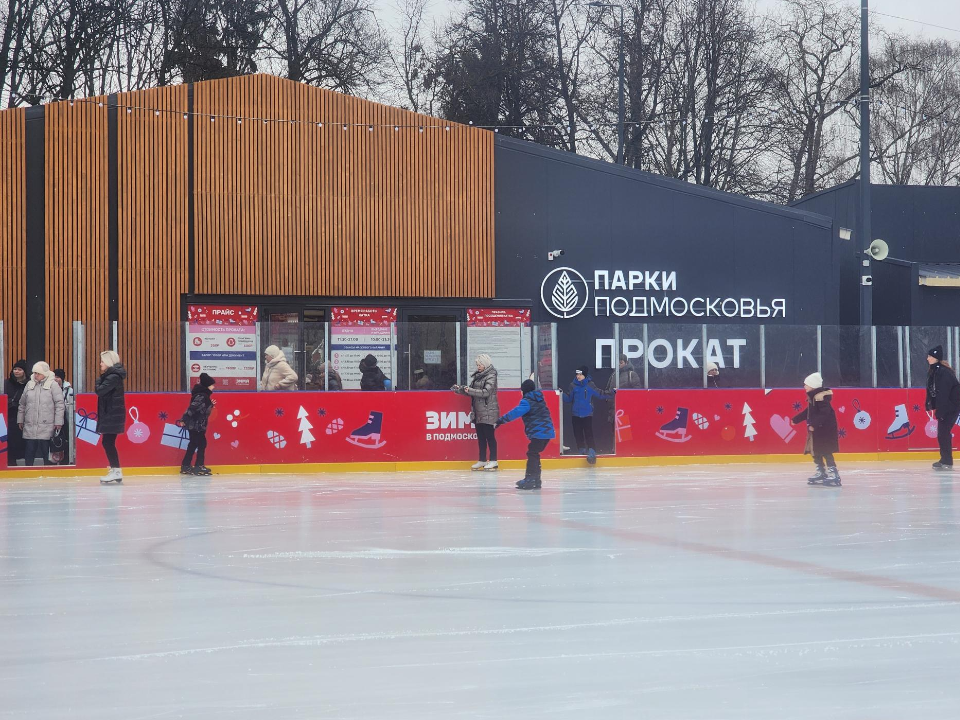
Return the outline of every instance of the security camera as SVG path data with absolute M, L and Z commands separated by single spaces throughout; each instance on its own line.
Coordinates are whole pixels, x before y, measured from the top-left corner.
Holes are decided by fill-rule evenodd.
M 557 249 L 548 252 L 548 260 L 553 260 L 565 254 L 565 251 L 561 249 Z

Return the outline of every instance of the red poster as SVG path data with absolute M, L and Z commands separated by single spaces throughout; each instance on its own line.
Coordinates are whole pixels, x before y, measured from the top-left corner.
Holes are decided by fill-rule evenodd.
M 187 312 L 188 323 L 199 325 L 239 325 L 244 326 L 255 325 L 258 320 L 258 308 L 253 306 L 203 305 L 188 305 Z
M 467 312 L 467 321 L 468 327 L 504 327 L 529 326 L 531 319 L 531 312 L 530 308 L 524 309 L 496 308 L 469 308 Z
M 317 392 L 231 393 L 215 392 L 216 405 L 207 432 L 207 465 L 257 465 L 261 464 L 442 461 L 475 462 L 477 447 L 475 428 L 470 424 L 470 399 L 444 392 Z M 128 431 L 118 438 L 118 450 L 124 467 L 178 466 L 186 447 L 185 432 L 175 425 L 189 404 L 189 394 L 127 394 Z M 77 397 L 78 466 L 102 467 L 105 459 L 94 430 L 96 419 L 96 395 L 84 394 Z M 497 430 L 500 459 L 523 459 L 528 446 L 520 419 Z M 520 392 L 500 392 L 501 411 L 505 413 L 521 400 Z M 557 418 L 558 397 L 546 395 L 552 415 Z M 543 457 L 558 457 L 558 444 L 552 441 Z
M 397 321 L 397 308 L 375 307 L 333 307 L 331 311 L 331 323 L 335 326 L 369 326 L 380 327 L 387 326 Z

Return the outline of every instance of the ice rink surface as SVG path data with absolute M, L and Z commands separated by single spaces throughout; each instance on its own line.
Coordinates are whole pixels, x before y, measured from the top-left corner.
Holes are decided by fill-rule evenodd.
M 754 465 L 545 471 L 542 491 L 516 491 L 520 471 L 372 475 L 232 476 L 181 479 L 129 477 L 122 486 L 100 486 L 94 478 L 0 483 L 0 718 L 131 720 L 154 718 L 451 718 L 888 719 L 960 717 L 960 542 L 956 496 L 960 475 L 935 474 L 926 463 L 841 465 L 844 488 L 807 487 L 808 465 Z

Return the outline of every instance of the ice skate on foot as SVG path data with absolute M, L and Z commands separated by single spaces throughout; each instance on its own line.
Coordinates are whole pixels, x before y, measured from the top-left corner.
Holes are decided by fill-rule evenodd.
M 588 448 L 586 453 L 587 457 L 587 462 L 592 465 L 596 463 L 596 451 L 592 448 Z
M 203 465 L 193 468 L 193 474 L 199 476 L 211 476 L 212 472 L 210 469 Z
M 498 461 L 492 460 L 484 464 L 482 469 L 485 471 L 493 471 L 498 470 Z
M 520 481 L 516 484 L 517 489 L 528 490 L 533 489 L 537 489 L 541 487 L 540 481 L 536 480 L 532 478 L 525 478 Z
M 938 471 L 953 471 L 953 464 L 949 465 L 945 464 L 940 461 L 933 463 L 932 468 Z
M 816 473 L 807 480 L 808 484 L 821 484 L 827 477 L 825 469 L 821 467 L 817 467 Z
M 100 478 L 101 485 L 102 484 L 122 483 L 122 470 L 119 468 L 111 468 L 106 475 Z
M 180 475 L 194 475 L 194 469 L 190 466 L 181 466 L 180 471 Z
M 836 467 L 828 467 L 826 473 L 826 479 L 822 482 L 826 486 L 833 486 L 837 487 L 841 486 L 841 480 L 838 471 Z
M 484 469 L 486 462 L 484 461 L 478 461 L 471 466 L 471 471 L 479 471 Z

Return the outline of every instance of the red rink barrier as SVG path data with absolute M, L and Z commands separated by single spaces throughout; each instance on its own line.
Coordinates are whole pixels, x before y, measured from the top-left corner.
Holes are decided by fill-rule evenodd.
M 475 429 L 469 423 L 469 400 L 446 391 L 413 392 L 378 392 L 214 393 L 217 402 L 208 429 L 207 465 L 264 465 L 315 463 L 476 461 Z M 630 390 L 617 393 L 617 455 L 627 457 L 769 454 L 802 454 L 806 430 L 804 425 L 790 426 L 790 418 L 806 406 L 803 390 L 710 390 Z M 936 427 L 924 410 L 925 391 L 921 389 L 839 389 L 834 396 L 841 454 L 937 450 Z M 178 466 L 187 443 L 183 433 L 175 424 L 190 402 L 186 393 L 127 394 L 127 432 L 118 438 L 118 449 L 124 467 Z M 95 431 L 96 395 L 84 394 L 77 397 L 77 468 L 101 468 L 105 461 Z M 521 420 L 498 429 L 499 456 L 501 460 L 525 458 L 526 441 Z M 505 412 L 521 400 L 519 390 L 499 393 L 500 411 Z M 0 451 L 6 450 L 3 428 L 8 423 L 5 398 L 0 398 Z M 560 401 L 553 392 L 544 393 L 556 425 Z M 558 458 L 559 442 L 550 442 L 543 457 Z M 595 422 L 603 422 L 607 409 L 598 401 Z M 6 452 L 0 452 L 0 472 L 6 468 Z

